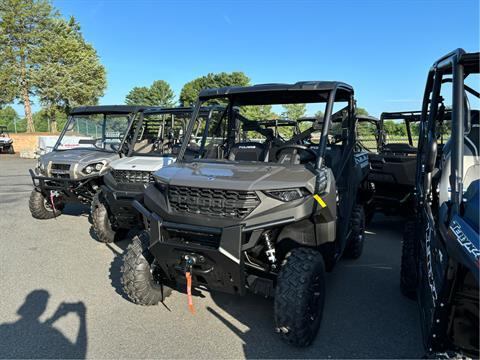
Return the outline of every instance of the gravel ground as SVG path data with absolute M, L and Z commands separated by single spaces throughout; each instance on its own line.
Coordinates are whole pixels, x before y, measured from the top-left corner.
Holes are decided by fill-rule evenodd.
M 419 358 L 423 352 L 416 304 L 401 296 L 398 283 L 402 220 L 377 216 L 369 229 L 363 255 L 358 261 L 341 261 L 327 277 L 327 292 L 324 316 L 319 335 L 313 345 L 306 349 L 293 348 L 282 343 L 273 331 L 272 301 L 251 295 L 242 298 L 216 293 L 203 292 L 194 298 L 197 315 L 188 313 L 185 294 L 176 292 L 167 299 L 165 305 L 146 307 L 134 305 L 122 296 L 119 281 L 121 255 L 129 241 L 107 246 L 96 241 L 92 235 L 86 209 L 80 205 L 68 206 L 65 214 L 57 219 L 43 221 L 32 219 L 28 209 L 28 199 L 32 186 L 28 171 L 36 162 L 0 154 L 0 269 L 3 292 L 0 308 L 0 357 L 146 358 Z

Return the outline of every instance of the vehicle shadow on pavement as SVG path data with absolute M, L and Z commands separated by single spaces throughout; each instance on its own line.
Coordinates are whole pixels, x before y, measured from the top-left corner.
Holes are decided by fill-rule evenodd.
M 285 344 L 274 331 L 273 299 L 267 299 L 251 294 L 241 297 L 212 292 L 211 296 L 216 306 L 206 308 L 209 312 L 242 340 L 245 358 L 419 358 L 423 353 L 417 307 L 416 303 L 402 296 L 399 289 L 399 262 L 401 254 L 401 231 L 403 227 L 404 219 L 395 220 L 379 217 L 371 224 L 370 229 L 375 235 L 367 235 L 364 252 L 359 260 L 341 260 L 333 271 L 327 274 L 326 283 L 326 300 L 322 323 L 317 337 L 311 346 L 306 348 L 298 348 Z
M 46 309 L 50 295 L 46 290 L 41 289 L 30 292 L 26 297 L 24 302 L 16 312 L 21 317 L 16 322 L 0 324 L 0 358 L 69 358 L 82 359 L 86 357 L 87 345 L 86 308 L 83 302 L 73 303 L 62 303 L 50 318 L 42 322 L 39 319 Z M 72 342 L 59 330 L 53 326 L 55 322 L 70 313 L 76 313 L 79 319 L 79 326 L 76 341 Z
M 73 216 L 89 216 L 89 214 L 90 210 L 88 206 L 83 204 L 77 203 L 68 203 L 62 211 L 62 215 Z

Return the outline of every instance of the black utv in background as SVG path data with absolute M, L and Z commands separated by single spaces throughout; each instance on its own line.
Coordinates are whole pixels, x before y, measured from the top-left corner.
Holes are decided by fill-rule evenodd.
M 480 253 L 479 223 L 480 183 L 479 132 L 479 110 L 471 108 L 470 104 L 479 103 L 479 53 L 466 53 L 460 48 L 434 63 L 428 75 L 421 114 L 415 184 L 415 216 L 406 224 L 403 243 L 400 284 L 402 292 L 409 297 L 418 299 L 424 342 L 429 358 L 460 358 L 464 356 L 479 358 L 479 275 Z M 440 147 L 442 125 L 445 115 L 444 99 L 451 99 L 451 136 L 445 146 Z M 478 88 L 472 89 L 470 83 Z
M 274 297 L 275 329 L 285 341 L 298 346 L 308 346 L 314 339 L 320 325 L 325 299 L 325 271 L 330 271 L 343 255 L 356 259 L 361 255 L 364 238 L 364 212 L 359 193 L 368 174 L 368 155 L 356 146 L 354 90 L 346 83 L 313 81 L 291 84 L 276 84 L 208 89 L 201 92 L 176 163 L 154 173 L 154 183 L 145 189 L 143 204 L 134 201 L 135 208 L 143 215 L 147 230 L 135 239 L 123 257 L 122 278 L 124 290 L 133 302 L 144 305 L 152 305 L 161 301 L 176 287 L 191 289 L 190 284 L 241 296 L 248 291 Z M 316 119 L 300 132 L 282 140 L 244 116 L 245 107 L 295 103 L 321 103 L 325 104 L 324 119 Z M 226 110 L 217 123 L 210 123 L 203 133 L 202 143 L 194 159 L 188 159 L 185 154 L 202 105 L 213 100 L 228 104 Z M 333 127 L 332 119 L 337 119 L 336 136 L 328 136 Z

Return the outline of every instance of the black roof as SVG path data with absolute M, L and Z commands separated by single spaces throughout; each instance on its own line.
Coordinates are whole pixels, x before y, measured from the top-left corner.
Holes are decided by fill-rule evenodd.
M 421 113 L 421 111 L 402 111 L 400 112 L 383 112 L 381 115 L 381 119 L 385 119 L 398 120 L 403 119 L 411 121 L 420 121 Z
M 236 105 L 252 105 L 273 104 L 306 103 L 323 102 L 327 101 L 329 92 L 335 89 L 337 90 L 336 101 L 346 101 L 354 91 L 352 87 L 346 83 L 334 81 L 304 81 L 291 84 L 263 84 L 241 87 L 228 87 L 204 89 L 199 93 L 199 99 L 204 101 L 210 99 L 225 97 L 233 99 Z
M 68 115 L 91 114 L 124 114 L 133 113 L 144 110 L 148 108 L 147 106 L 133 105 L 101 105 L 97 106 L 84 106 L 72 108 Z
M 144 114 L 153 114 L 170 113 L 174 114 L 185 113 L 189 113 L 193 112 L 194 107 L 168 107 L 170 108 L 164 107 L 150 107 L 150 108 L 145 109 Z M 214 110 L 218 111 L 222 111 L 226 108 L 225 107 L 217 105 L 212 105 L 214 106 L 209 106 L 201 107 L 200 109 L 200 113 L 207 113 L 210 111 Z
M 371 122 L 377 122 L 381 120 L 373 116 L 369 115 L 357 115 L 356 117 L 358 122 L 366 122 L 364 121 Z
M 455 60 L 464 65 L 464 69 L 465 75 L 472 73 L 479 73 L 480 52 L 471 53 L 467 53 L 464 49 L 459 48 L 445 55 L 436 61 L 432 66 L 431 71 L 435 71 L 437 68 L 445 70 L 443 71 L 448 74 L 452 72 L 452 64 Z
M 263 120 L 256 122 L 260 125 L 265 126 L 293 126 L 297 125 L 297 121 L 289 119 L 271 119 L 269 120 Z
M 421 121 L 421 116 L 422 112 L 420 111 L 402 111 L 400 112 L 383 112 L 381 115 L 381 119 L 384 120 L 401 120 L 401 119 L 412 122 L 417 122 Z M 445 111 L 444 120 L 450 120 L 451 118 L 451 109 L 446 109 Z

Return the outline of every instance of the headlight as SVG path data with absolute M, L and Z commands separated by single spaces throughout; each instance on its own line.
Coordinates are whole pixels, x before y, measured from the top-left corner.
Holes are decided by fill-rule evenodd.
M 304 188 L 297 188 L 295 189 L 284 189 L 278 190 L 264 191 L 266 195 L 267 195 L 275 199 L 285 202 L 293 201 L 304 197 L 308 195 L 310 193 Z
M 98 173 L 103 169 L 104 165 L 105 164 L 101 162 L 99 163 L 93 163 L 86 166 L 83 170 L 84 173 L 88 175 L 92 174 L 93 173 Z

